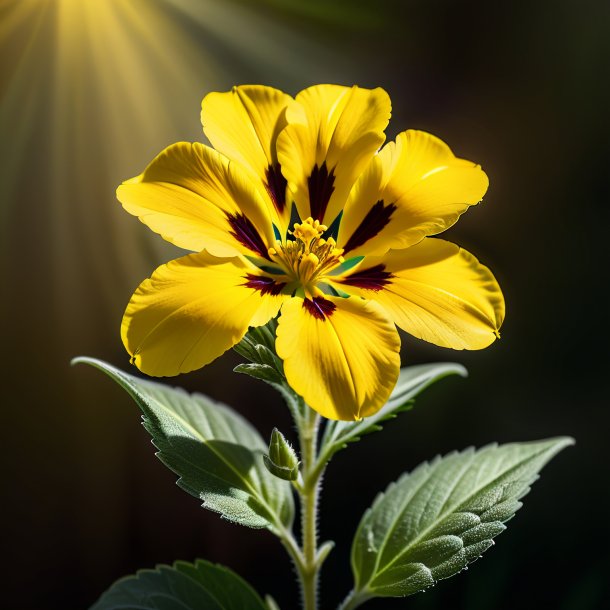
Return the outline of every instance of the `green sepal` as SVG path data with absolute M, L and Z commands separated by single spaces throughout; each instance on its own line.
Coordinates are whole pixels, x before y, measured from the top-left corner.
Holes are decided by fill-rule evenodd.
M 134 575 L 122 578 L 113 584 L 89 610 L 115 610 L 136 608 L 140 610 L 175 610 L 179 608 L 186 610 L 269 610 L 269 608 L 249 584 L 228 568 L 199 559 L 194 564 L 178 561 L 172 566 L 160 565 L 153 570 L 140 570 Z
M 235 372 L 246 374 L 269 384 L 283 396 L 296 421 L 302 418 L 306 411 L 307 407 L 302 397 L 293 390 L 285 378 L 282 361 L 277 355 L 275 349 L 275 335 L 277 327 L 277 320 L 273 319 L 263 326 L 250 328 L 246 335 L 233 349 L 250 362 L 237 365 L 234 369 Z
M 233 368 L 234 372 L 241 373 L 266 382 L 272 384 L 281 384 L 284 380 L 283 376 L 273 367 L 264 364 L 248 363 L 242 363 Z
M 293 448 L 278 429 L 274 428 L 271 436 L 268 455 L 263 455 L 263 462 L 267 469 L 275 476 L 288 481 L 293 481 L 297 479 L 299 474 L 299 461 Z
M 239 351 L 238 347 L 244 344 L 253 346 L 258 345 L 262 345 L 268 348 L 270 351 L 275 352 L 275 335 L 278 323 L 277 319 L 271 319 L 268 323 L 262 326 L 255 327 L 251 327 L 240 343 L 237 344 L 234 349 Z
M 291 485 L 271 475 L 264 466 L 262 459 L 267 447 L 261 436 L 246 419 L 229 407 L 200 394 L 189 394 L 182 390 L 132 376 L 104 362 L 89 358 L 76 358 L 73 363 L 85 363 L 100 369 L 127 391 L 142 411 L 144 427 L 151 434 L 153 443 L 158 450 L 157 457 L 179 477 L 177 483 L 181 488 L 202 501 L 202 506 L 219 513 L 226 519 L 252 528 L 266 528 L 279 535 L 285 529 L 291 526 L 295 514 Z
M 404 475 L 378 496 L 362 518 L 352 545 L 351 560 L 355 586 L 351 597 L 364 601 L 373 597 L 400 597 L 413 594 L 432 586 L 437 580 L 447 578 L 461 571 L 494 544 L 493 539 L 505 529 L 505 524 L 521 506 L 520 499 L 527 494 L 542 467 L 560 451 L 574 442 L 572 438 L 562 437 L 543 441 L 488 446 L 476 451 L 472 448 L 421 464 L 413 472 Z
M 272 461 L 267 455 L 263 455 L 263 462 L 268 471 L 275 476 L 283 480 L 289 481 L 293 481 L 297 479 L 299 474 L 299 470 L 298 466 L 291 468 L 279 466 Z
M 272 368 L 278 373 L 279 378 L 284 379 L 283 364 L 281 360 L 277 355 L 275 351 L 275 334 L 277 326 L 277 320 L 271 320 L 267 325 L 259 327 L 251 328 L 239 343 L 233 347 L 235 351 L 254 364 Z M 236 366 L 237 372 L 242 372 L 248 374 L 252 374 L 246 370 L 237 370 Z

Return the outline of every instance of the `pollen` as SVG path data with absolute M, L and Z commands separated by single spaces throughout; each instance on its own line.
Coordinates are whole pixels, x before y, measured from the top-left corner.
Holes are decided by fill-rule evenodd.
M 314 295 L 318 293 L 315 289 L 317 283 L 321 281 L 325 274 L 343 262 L 343 249 L 337 248 L 334 238 L 323 239 L 323 234 L 327 231 L 327 227 L 311 217 L 300 223 L 295 223 L 292 231 L 288 232 L 289 238 L 284 242 L 276 241 L 274 246 L 268 250 L 269 257 L 283 268 L 290 281 L 303 288 L 307 294 Z

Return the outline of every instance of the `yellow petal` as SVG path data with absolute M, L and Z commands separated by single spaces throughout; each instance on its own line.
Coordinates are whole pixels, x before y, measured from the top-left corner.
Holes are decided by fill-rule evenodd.
M 208 94 L 202 101 L 201 119 L 204 132 L 214 147 L 229 158 L 241 164 L 255 175 L 263 183 L 265 199 L 273 219 L 285 229 L 290 218 L 290 202 L 286 203 L 286 183 L 280 170 L 276 153 L 276 141 L 279 133 L 286 124 L 285 111 L 294 101 L 290 96 L 274 88 L 256 85 L 236 86 L 229 92 Z
M 372 90 L 334 85 L 318 85 L 304 90 L 296 96 L 297 104 L 287 110 L 288 124 L 277 139 L 278 157 L 295 199 L 301 218 L 311 217 L 329 225 L 343 208 L 351 187 L 385 139 L 384 130 L 388 123 L 391 111 L 390 99 L 386 92 L 379 88 Z
M 262 325 L 276 315 L 285 296 L 252 266 L 240 258 L 217 258 L 205 252 L 186 256 L 163 265 L 138 287 L 131 299 L 124 314 L 121 331 L 122 341 L 137 367 L 150 376 L 171 376 L 197 369 L 209 363 L 241 340 L 249 326 Z
M 260 195 L 242 170 L 216 151 L 199 143 L 177 143 L 167 148 L 157 156 L 141 175 L 122 184 L 117 191 L 117 196 L 124 208 L 165 239 L 184 249 L 198 251 L 205 249 L 218 256 L 233 256 L 241 253 L 250 255 L 255 254 L 266 259 L 268 246 L 274 241 L 272 226 L 264 203 Z
M 400 366 L 400 340 L 396 329 L 379 306 L 359 298 L 317 297 L 313 300 L 294 298 L 283 305 L 277 331 L 276 350 L 283 360 L 285 373 L 290 386 L 314 409 L 326 418 L 351 421 L 373 414 L 383 406 L 396 382 Z
M 407 249 L 392 251 L 381 257 L 366 257 L 359 268 L 336 282 L 336 286 L 349 293 L 376 300 L 386 310 L 387 314 L 399 327 L 415 336 L 440 346 L 456 349 L 479 349 L 489 346 L 499 335 L 499 330 L 504 318 L 505 307 L 502 292 L 491 271 L 468 252 L 449 242 L 433 238 L 427 238 Z
M 405 248 L 419 242 L 423 237 L 440 233 L 455 223 L 462 213 L 481 200 L 488 187 L 487 176 L 477 164 L 455 157 L 447 145 L 439 139 L 425 132 L 410 130 L 399 134 L 395 143 L 388 143 L 372 161 L 351 191 L 340 226 L 338 242 L 352 256 L 383 253 L 391 249 Z

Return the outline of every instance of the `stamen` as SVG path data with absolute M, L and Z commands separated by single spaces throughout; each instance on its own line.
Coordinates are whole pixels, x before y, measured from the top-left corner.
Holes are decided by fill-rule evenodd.
M 321 224 L 318 220 L 314 220 L 310 217 L 301 224 L 297 223 L 294 224 L 294 229 L 291 233 L 298 239 L 299 239 L 305 243 L 307 243 L 316 238 L 319 238 L 327 229 L 326 225 Z
M 288 233 L 295 238 L 284 242 L 276 241 L 274 247 L 268 249 L 269 257 L 284 268 L 288 277 L 298 286 L 303 287 L 307 294 L 313 295 L 316 291 L 316 284 L 321 281 L 323 275 L 343 262 L 343 249 L 336 248 L 336 241 L 332 238 L 325 239 L 321 236 L 327 231 L 327 227 L 311 217 L 300 223 L 295 223 L 292 231 Z
M 303 257 L 300 263 L 299 268 L 299 274 L 303 283 L 308 283 L 313 276 L 317 267 L 318 267 L 320 261 L 316 255 L 311 252 Z

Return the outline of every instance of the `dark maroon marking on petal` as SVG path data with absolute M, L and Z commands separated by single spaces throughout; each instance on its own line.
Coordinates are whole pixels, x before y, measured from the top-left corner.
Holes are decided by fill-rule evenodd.
M 385 264 L 379 264 L 367 269 L 358 270 L 354 273 L 340 280 L 341 283 L 369 290 L 378 291 L 391 282 L 390 280 L 394 277 L 392 273 L 385 270 Z
M 264 185 L 275 207 L 280 214 L 283 212 L 286 204 L 286 197 L 287 179 L 283 176 L 279 162 L 272 165 L 269 165 L 265 172 L 266 178 Z
M 392 215 L 397 209 L 396 205 L 392 203 L 385 205 L 382 199 L 371 208 L 363 220 L 350 237 L 344 247 L 344 254 L 362 245 L 375 236 L 389 223 Z
M 334 191 L 334 186 L 335 176 L 332 168 L 329 172 L 325 160 L 320 167 L 315 164 L 308 181 L 309 196 L 311 216 L 314 220 L 322 221 L 331 196 Z
M 322 297 L 317 296 L 312 300 L 305 298 L 303 302 L 303 307 L 315 318 L 323 321 L 335 311 L 336 306 L 333 302 Z
M 230 234 L 238 240 L 243 245 L 267 260 L 270 260 L 268 253 L 268 249 L 256 228 L 250 220 L 243 214 L 232 214 L 226 213 L 227 218 L 232 230 Z
M 275 296 L 279 295 L 287 284 L 285 283 L 277 283 L 274 279 L 267 276 L 261 276 L 248 273 L 245 277 L 248 281 L 242 285 L 257 290 L 263 295 L 269 294 Z

